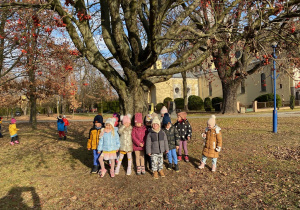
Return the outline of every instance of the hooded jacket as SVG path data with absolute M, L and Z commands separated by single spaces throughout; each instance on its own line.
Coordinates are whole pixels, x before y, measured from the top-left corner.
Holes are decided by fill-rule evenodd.
M 134 151 L 140 151 L 144 150 L 147 136 L 148 132 L 147 128 L 144 125 L 140 127 L 134 126 L 132 130 L 132 134 L 133 148 Z M 142 147 L 140 147 L 141 142 L 144 146 Z
M 179 135 L 177 130 L 175 126 L 173 124 L 169 129 L 168 131 L 164 126 L 162 129 L 165 133 L 167 137 L 168 141 L 169 150 L 176 149 L 176 146 L 179 146 Z
M 64 131 L 65 130 L 64 125 L 65 125 L 63 120 L 62 119 L 58 119 L 57 122 L 57 127 L 58 131 Z
M 114 135 L 113 137 L 112 132 L 106 133 L 105 131 L 102 137 L 100 138 L 99 143 L 97 149 L 99 151 L 110 151 L 119 150 L 120 146 L 120 142 L 119 138 L 118 129 L 116 128 L 114 128 Z
M 146 153 L 149 154 L 159 154 L 169 150 L 168 144 L 168 140 L 166 135 L 164 131 L 160 129 L 160 131 L 158 132 L 156 132 L 152 129 L 151 129 L 147 136 L 146 145 Z
M 97 149 L 98 143 L 99 145 L 99 140 L 101 132 L 102 132 L 104 131 L 100 128 L 94 127 L 90 129 L 88 142 L 87 143 L 87 149 L 93 149 L 93 150 Z
M 123 125 L 122 124 L 119 128 L 118 132 L 120 135 L 120 150 L 126 152 L 131 152 L 133 151 L 132 136 L 132 126 L 126 127 Z
M 181 141 L 186 141 L 187 139 L 187 137 L 192 137 L 192 129 L 190 125 L 190 124 L 187 119 L 183 120 L 181 122 L 177 121 L 174 125 L 177 129 L 179 134 L 179 137 Z
M 222 141 L 221 128 L 217 126 L 213 127 L 215 128 L 210 129 L 206 128 L 205 132 L 206 136 L 205 141 L 205 145 L 203 149 L 203 155 L 210 158 L 218 158 L 219 154 L 216 150 L 217 147 L 222 147 Z

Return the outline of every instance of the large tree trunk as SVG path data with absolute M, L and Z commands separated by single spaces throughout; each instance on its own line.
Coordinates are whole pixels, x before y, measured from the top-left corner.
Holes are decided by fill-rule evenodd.
M 35 130 L 37 127 L 37 120 L 36 116 L 37 112 L 36 107 L 36 100 L 37 102 L 36 92 L 35 79 L 36 81 L 35 75 L 34 66 L 29 72 L 29 79 L 30 83 L 29 88 L 29 94 L 30 112 L 30 121 L 33 130 Z
M 183 92 L 184 106 L 184 110 L 187 111 L 188 111 L 188 105 L 187 90 L 187 81 L 186 72 L 182 72 L 181 75 L 182 73 L 183 83 Z
M 237 113 L 237 91 L 239 84 L 239 83 L 233 81 L 229 83 L 226 83 L 222 82 L 223 100 L 222 109 L 222 113 L 224 114 Z
M 127 90 L 121 92 L 123 93 L 119 94 L 120 106 L 120 110 L 121 114 L 131 114 L 132 116 L 136 113 L 142 113 L 144 117 L 146 115 L 148 111 L 147 98 L 147 93 L 141 85 L 136 85 L 135 87 L 127 88 Z M 126 92 L 125 96 L 124 93 L 124 92 Z

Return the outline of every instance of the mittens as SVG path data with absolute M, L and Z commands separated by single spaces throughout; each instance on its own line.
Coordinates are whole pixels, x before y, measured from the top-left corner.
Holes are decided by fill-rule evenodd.
M 217 148 L 215 149 L 218 153 L 219 152 L 221 151 L 221 147 L 217 146 Z

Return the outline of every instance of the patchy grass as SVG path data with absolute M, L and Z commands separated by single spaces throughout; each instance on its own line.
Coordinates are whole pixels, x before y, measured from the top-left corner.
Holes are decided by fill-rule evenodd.
M 193 138 L 188 144 L 190 155 L 190 163 L 179 162 L 180 172 L 165 170 L 167 177 L 154 180 L 148 170 L 145 176 L 130 175 L 126 177 L 124 168 L 122 168 L 120 174 L 114 178 L 110 178 L 108 174 L 103 178 L 89 172 L 92 164 L 92 153 L 86 149 L 86 141 L 92 122 L 72 122 L 69 131 L 67 141 L 57 141 L 56 122 L 39 123 L 37 131 L 31 131 L 29 124 L 25 123 L 18 124 L 21 145 L 9 146 L 10 137 L 8 137 L 7 124 L 3 125 L 4 138 L 0 140 L 0 172 L 1 176 L 0 189 L 0 209 L 24 209 L 28 208 L 43 209 L 94 209 L 98 208 L 113 209 L 123 209 L 132 208 L 136 209 L 155 208 L 182 209 L 205 208 L 246 209 L 261 208 L 271 209 L 275 208 L 294 209 L 300 208 L 299 197 L 300 181 L 299 160 L 300 154 L 299 131 L 299 117 L 278 119 L 278 134 L 272 133 L 272 118 L 218 118 L 217 123 L 222 128 L 223 140 L 223 147 L 218 160 L 217 173 L 210 172 L 211 163 L 210 159 L 204 170 L 197 169 L 201 155 L 203 141 L 199 138 L 205 127 L 207 119 L 190 119 L 193 129 Z

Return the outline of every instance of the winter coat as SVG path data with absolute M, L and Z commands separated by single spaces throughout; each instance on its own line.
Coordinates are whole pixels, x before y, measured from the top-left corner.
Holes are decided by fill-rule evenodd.
M 123 125 L 122 124 L 119 128 L 118 132 L 120 135 L 120 150 L 126 152 L 131 152 L 133 151 L 132 134 L 132 126 L 126 127 Z
M 179 137 L 181 141 L 186 141 L 187 139 L 187 137 L 192 137 L 192 129 L 187 119 L 184 120 L 180 122 L 178 121 L 173 125 L 177 128 L 179 135 Z
M 57 127 L 58 131 L 64 131 L 65 130 L 64 127 L 64 123 L 62 119 L 58 119 L 57 122 Z
M 148 132 L 147 128 L 143 125 L 144 126 L 138 127 L 134 126 L 132 130 L 132 134 L 133 148 L 134 151 L 140 151 L 144 150 L 147 136 Z M 144 146 L 142 147 L 140 147 L 141 142 Z
M 168 141 L 169 150 L 176 149 L 176 146 L 179 146 L 179 136 L 178 131 L 174 125 L 172 125 L 169 129 L 168 131 L 165 127 L 162 129 L 166 134 Z
M 119 150 L 120 146 L 120 142 L 119 138 L 118 129 L 116 128 L 114 128 L 114 136 L 112 136 L 112 132 L 106 133 L 105 131 L 102 137 L 100 138 L 99 143 L 97 149 L 99 151 L 110 151 Z
M 146 143 L 146 153 L 149 154 L 157 154 L 162 153 L 166 151 L 169 151 L 168 142 L 167 136 L 163 130 L 160 130 L 158 133 L 151 129 L 147 136 Z
M 102 128 L 98 128 L 94 127 L 90 129 L 89 134 L 89 138 L 87 144 L 87 149 L 93 149 L 93 150 L 97 149 L 97 147 L 99 143 L 99 139 L 101 131 L 103 132 L 105 132 L 100 129 Z
M 70 125 L 68 120 L 66 119 L 68 118 L 64 118 L 62 119 L 65 124 L 64 126 L 69 126 Z
M 16 124 L 9 124 L 9 132 L 11 137 L 14 136 L 18 135 L 17 134 L 17 131 L 20 129 L 17 129 Z
M 206 136 L 205 141 L 205 145 L 203 149 L 203 155 L 207 157 L 214 158 L 218 158 L 219 154 L 216 150 L 217 147 L 222 147 L 222 141 L 221 128 L 217 126 L 215 126 L 215 127 L 209 130 L 207 127 L 205 131 Z

